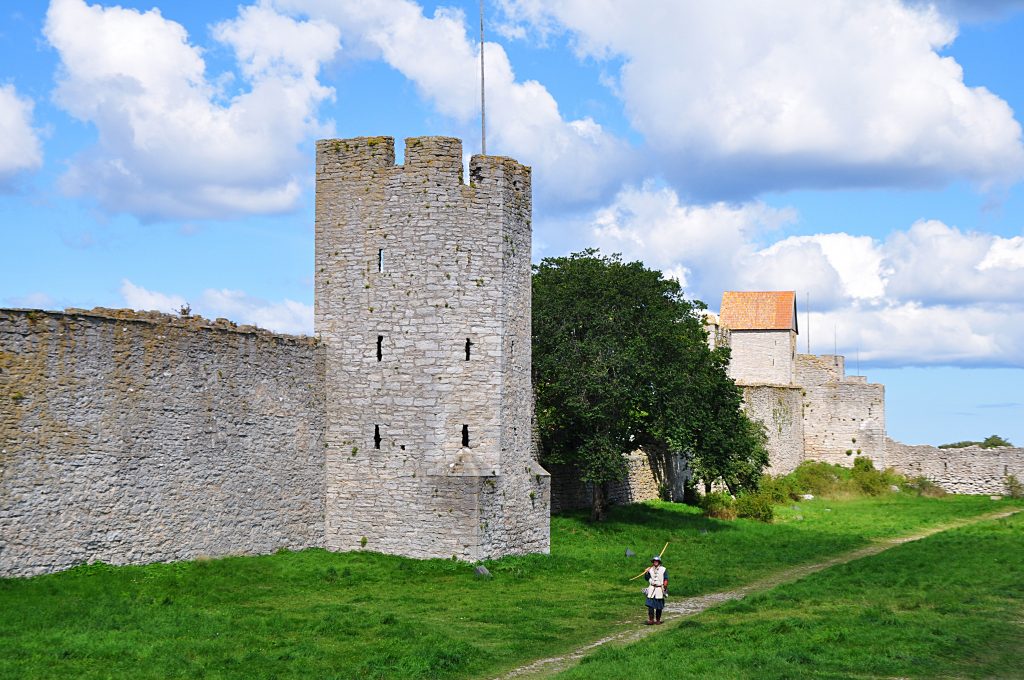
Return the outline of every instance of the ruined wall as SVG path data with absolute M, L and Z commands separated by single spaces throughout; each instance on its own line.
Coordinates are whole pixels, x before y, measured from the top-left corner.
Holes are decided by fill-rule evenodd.
M 0 575 L 28 575 L 55 571 L 88 561 L 127 564 L 233 554 L 257 554 L 322 545 L 324 506 L 324 413 L 323 354 L 312 339 L 276 335 L 256 329 L 162 315 L 105 310 L 63 313 L 0 309 Z
M 530 169 L 506 158 L 474 156 L 470 163 L 470 184 L 463 183 L 461 141 L 449 137 L 407 139 L 404 166 L 395 166 L 393 139 L 380 137 L 317 142 L 315 327 L 325 346 L 328 401 L 326 544 L 333 549 L 350 550 L 358 547 L 416 557 L 452 557 L 470 560 L 549 550 L 550 477 L 536 462 L 531 437 L 530 249 L 531 200 Z
M 750 418 L 764 424 L 768 436 L 769 466 L 767 472 L 774 475 L 790 473 L 804 460 L 804 423 L 802 415 L 803 396 L 801 388 L 767 385 L 741 385 L 743 392 L 744 410 Z
M 731 330 L 729 341 L 732 349 L 729 371 L 729 376 L 738 382 L 752 384 L 790 385 L 794 383 L 794 360 L 796 348 L 796 334 L 788 330 L 773 331 L 761 330 Z
M 911 477 L 924 476 L 951 493 L 972 494 L 1006 494 L 1006 477 L 1013 474 L 1019 481 L 1024 481 L 1024 448 L 1003 447 L 990 449 L 974 447 L 943 449 L 925 445 L 909 445 L 887 439 L 887 463 L 901 473 Z
M 879 469 L 887 466 L 884 394 L 884 385 L 867 383 L 863 377 L 846 377 L 843 357 L 832 355 L 801 355 L 796 358 L 796 380 L 803 387 L 804 455 L 806 459 L 851 466 L 857 456 L 869 456 Z

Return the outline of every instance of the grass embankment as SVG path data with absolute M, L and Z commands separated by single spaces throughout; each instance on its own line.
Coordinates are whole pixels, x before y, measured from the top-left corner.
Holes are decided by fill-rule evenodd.
M 1024 674 L 1024 517 L 1019 515 L 946 532 L 920 541 L 909 543 L 869 558 L 839 566 L 685 620 L 648 640 L 624 647 L 607 648 L 584 659 L 579 666 L 557 677 L 590 679 L 631 678 L 636 680 L 674 678 L 839 678 L 956 677 L 1019 678 Z
M 925 498 L 896 494 L 874 499 L 793 503 L 777 509 L 775 525 L 743 520 L 725 522 L 704 518 L 696 508 L 659 503 L 614 509 L 604 525 L 590 525 L 582 515 L 552 518 L 552 555 L 515 557 L 488 563 L 494 579 L 475 579 L 471 566 L 444 560 L 418 561 L 369 553 L 334 554 L 317 550 L 267 556 L 115 568 L 95 565 L 31 579 L 0 581 L 0 677 L 220 677 L 366 677 L 472 677 L 492 675 L 535 658 L 562 653 L 617 629 L 637 625 L 643 616 L 639 582 L 627 582 L 667 540 L 673 596 L 687 596 L 729 588 L 787 567 L 861 546 L 871 541 L 1007 507 L 1012 503 L 980 497 Z M 625 558 L 625 548 L 632 548 L 639 557 Z

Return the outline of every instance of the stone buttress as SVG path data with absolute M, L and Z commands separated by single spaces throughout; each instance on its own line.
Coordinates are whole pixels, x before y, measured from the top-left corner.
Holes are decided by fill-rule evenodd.
M 549 550 L 550 476 L 537 463 L 531 436 L 533 405 L 531 381 L 531 181 L 529 168 L 504 157 L 473 156 L 468 184 L 464 183 L 461 141 L 449 137 L 408 138 L 403 166 L 395 166 L 393 138 L 377 137 L 317 142 L 315 330 L 325 347 L 327 408 L 325 544 L 332 550 L 364 549 L 416 557 L 443 557 L 473 560 Z

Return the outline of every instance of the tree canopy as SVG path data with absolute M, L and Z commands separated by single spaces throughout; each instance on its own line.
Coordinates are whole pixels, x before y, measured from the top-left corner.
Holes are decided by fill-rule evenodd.
M 1009 447 L 1013 446 L 1011 442 L 1000 436 L 993 434 L 981 441 L 973 441 L 967 440 L 939 445 L 937 448 L 943 449 L 950 448 L 964 448 L 972 446 L 977 446 L 981 448 L 986 448 Z
M 678 283 L 638 262 L 623 262 L 618 255 L 604 256 L 592 249 L 565 257 L 547 258 L 533 269 L 533 368 L 543 463 L 566 463 L 578 468 L 581 479 L 594 485 L 594 518 L 602 517 L 605 485 L 626 475 L 625 455 L 642 444 L 690 453 L 690 466 L 706 483 L 722 478 L 732 489 L 753 485 L 767 462 L 762 428 L 741 413 L 741 392 L 727 375 L 728 348 L 709 349 L 702 319 L 704 303 L 686 299 Z

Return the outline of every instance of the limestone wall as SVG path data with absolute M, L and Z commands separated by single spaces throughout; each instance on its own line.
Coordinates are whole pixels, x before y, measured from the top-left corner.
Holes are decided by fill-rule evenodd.
M 804 454 L 806 459 L 851 466 L 856 456 L 868 456 L 880 468 L 887 466 L 885 438 L 884 386 L 880 384 L 870 384 L 855 382 L 833 382 L 817 386 L 806 386 L 804 401 Z
M 795 361 L 794 369 L 797 383 L 804 386 L 817 386 L 829 382 L 836 382 L 848 379 L 845 375 L 845 357 L 841 355 L 821 355 L 797 354 Z
M 610 483 L 607 490 L 608 502 L 612 504 L 627 504 L 659 499 L 664 488 L 670 501 L 683 501 L 683 484 L 691 475 L 683 455 L 654 455 L 639 449 L 627 455 L 627 475 L 625 479 Z M 551 512 L 557 513 L 580 508 L 589 508 L 592 504 L 592 485 L 580 481 L 576 469 L 566 465 L 551 466 Z
M 461 141 L 447 137 L 407 139 L 404 166 L 394 166 L 394 140 L 383 137 L 319 141 L 317 147 L 315 327 L 325 346 L 328 402 L 326 542 L 329 548 L 347 550 L 359 547 L 417 557 L 456 557 L 469 560 L 548 550 L 549 477 L 536 461 L 531 438 L 530 248 L 531 192 L 529 169 L 507 158 L 473 156 L 469 184 L 463 182 Z
M 887 463 L 901 473 L 912 477 L 919 476 L 926 477 L 950 493 L 975 494 L 1002 494 L 1006 492 L 1005 480 L 1008 475 L 1014 475 L 1019 481 L 1024 481 L 1024 448 L 1003 447 L 990 449 L 975 447 L 945 449 L 924 445 L 909 445 L 887 439 Z
M 796 334 L 788 330 L 773 331 L 757 330 L 731 330 L 729 341 L 732 349 L 728 375 L 738 382 L 749 384 L 791 385 L 794 381 L 794 360 L 796 349 Z
M 804 422 L 802 416 L 802 407 L 803 401 L 801 388 L 767 385 L 741 385 L 743 391 L 744 409 L 750 418 L 764 424 L 768 436 L 769 466 L 767 472 L 774 475 L 790 473 L 802 462 L 804 454 Z
M 796 361 L 796 379 L 803 389 L 804 455 L 806 459 L 851 466 L 857 456 L 870 457 L 879 469 L 886 466 L 886 444 L 884 386 L 880 384 L 870 384 L 862 377 L 846 377 L 844 357 L 836 355 L 812 355 L 800 354 Z
M 324 407 L 323 354 L 312 339 L 276 335 L 253 328 L 159 315 L 106 310 L 60 313 L 0 309 L 0 575 L 28 575 L 54 571 L 88 561 L 124 564 L 237 554 L 265 554 L 282 547 L 297 549 L 322 545 L 324 506 Z

